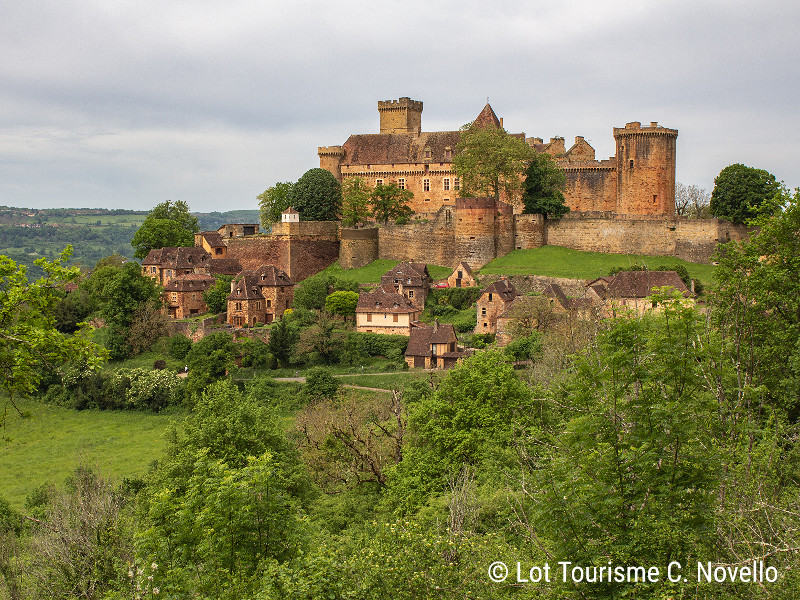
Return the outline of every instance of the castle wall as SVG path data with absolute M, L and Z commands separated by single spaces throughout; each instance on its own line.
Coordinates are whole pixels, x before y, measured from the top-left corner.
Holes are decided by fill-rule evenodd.
M 514 232 L 513 249 L 530 249 L 540 247 L 544 245 L 544 220 L 541 215 L 521 214 L 519 215 L 514 215 Z
M 673 256 L 693 262 L 709 262 L 718 244 L 735 239 L 746 239 L 748 230 L 744 227 L 713 219 L 690 219 L 683 217 L 664 217 L 640 215 L 624 215 L 580 213 L 569 213 L 558 221 L 545 221 L 545 244 L 587 251 L 627 254 L 644 254 L 660 256 Z
M 379 227 L 379 259 L 427 263 L 447 266 L 454 265 L 458 260 L 455 255 L 455 239 L 453 223 L 452 208 L 444 207 L 436 213 L 421 215 L 427 218 L 404 225 L 389 224 Z
M 384 184 L 398 183 L 398 179 L 404 179 L 404 188 L 411 191 L 414 195 L 409 204 L 413 212 L 421 214 L 434 212 L 444 205 L 454 205 L 458 194 L 455 184 L 456 175 L 452 172 L 450 163 L 428 163 L 424 164 L 384 164 L 351 166 L 343 164 L 339 169 L 342 178 L 359 176 L 372 188 L 380 181 Z
M 340 228 L 340 240 L 339 263 L 342 268 L 347 269 L 362 267 L 372 262 L 377 259 L 379 255 L 378 246 L 378 228 L 357 229 L 356 228 Z
M 566 181 L 566 189 L 564 190 L 565 202 L 571 211 L 587 212 L 615 210 L 617 202 L 617 181 L 616 166 L 609 161 L 595 162 L 595 166 L 565 167 Z

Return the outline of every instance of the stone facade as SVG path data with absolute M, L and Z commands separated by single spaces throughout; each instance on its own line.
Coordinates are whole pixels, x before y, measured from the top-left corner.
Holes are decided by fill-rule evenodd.
M 345 269 L 358 268 L 366 265 L 378 259 L 379 251 L 379 228 L 369 228 L 359 229 L 342 227 L 339 232 L 340 239 L 339 258 L 339 263 L 341 267 Z
M 381 285 L 386 288 L 392 288 L 407 299 L 413 305 L 422 311 L 424 307 L 432 282 L 425 263 L 415 263 L 401 262 L 381 277 Z
M 476 287 L 478 285 L 471 268 L 466 262 L 461 261 L 454 269 L 450 276 L 446 280 L 448 287 L 456 288 L 467 287 Z
M 286 309 L 290 308 L 293 300 L 293 289 L 294 283 L 285 272 L 271 265 L 263 265 L 255 270 L 243 270 L 231 283 L 231 292 L 227 299 L 228 307 L 227 314 L 228 324 L 234 327 L 251 326 L 261 323 L 266 324 L 282 317 Z
M 208 308 L 203 298 L 203 293 L 215 284 L 215 278 L 208 275 L 191 273 L 172 278 L 164 288 L 163 298 L 168 317 L 175 319 L 181 319 L 191 316 L 208 312 Z
M 497 318 L 508 309 L 514 299 L 519 295 L 514 287 L 505 277 L 488 286 L 481 294 L 476 303 L 477 319 L 476 327 L 474 332 L 477 334 L 492 334 L 497 332 Z
M 648 215 L 674 215 L 676 147 L 677 130 L 663 127 L 654 122 L 645 127 L 639 122 L 630 122 L 623 128 L 612 128 L 616 146 L 616 155 L 605 160 L 596 160 L 594 150 L 582 136 L 576 136 L 574 144 L 567 150 L 563 137 L 553 137 L 546 143 L 540 138 L 516 134 L 538 151 L 551 155 L 565 172 L 567 182 L 565 192 L 566 203 L 572 211 L 582 212 L 609 211 L 619 214 Z M 423 132 L 421 126 L 422 102 L 405 97 L 395 101 L 378 102 L 380 118 L 379 134 L 352 134 L 342 146 L 318 147 L 320 167 L 329 170 L 341 181 L 348 177 L 361 177 L 370 185 L 394 183 L 413 192 L 412 209 L 417 213 L 433 213 L 443 206 L 452 205 L 460 194 L 460 184 L 452 168 L 452 160 L 461 135 L 459 131 Z M 481 126 L 502 127 L 502 122 L 487 103 L 474 122 Z
M 360 293 L 356 313 L 356 331 L 371 333 L 401 335 L 409 336 L 412 324 L 420 315 L 421 309 L 413 305 L 408 298 L 396 291 L 393 286 L 388 285 L 377 288 L 374 292 Z
M 436 321 L 432 327 L 418 323 L 413 324 L 405 357 L 407 363 L 411 368 L 444 369 L 452 368 L 461 359 L 468 354 L 458 348 L 455 327 L 451 324 L 440 324 Z

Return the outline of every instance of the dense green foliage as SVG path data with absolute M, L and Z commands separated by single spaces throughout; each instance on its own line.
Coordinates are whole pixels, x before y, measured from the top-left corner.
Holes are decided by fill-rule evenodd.
M 377 222 L 386 224 L 390 221 L 406 222 L 413 212 L 408 204 L 413 198 L 413 194 L 409 189 L 400 188 L 396 183 L 392 182 L 387 184 L 379 184 L 372 190 L 371 199 L 372 214 Z
M 522 139 L 508 134 L 503 128 L 487 127 L 480 127 L 469 125 L 462 128 L 461 135 L 452 164 L 455 172 L 461 179 L 460 196 L 465 197 L 492 197 L 498 200 L 503 199 L 514 205 L 519 203 L 523 178 L 528 164 L 535 156 L 535 150 Z
M 370 204 L 373 189 L 360 177 L 347 177 L 342 184 L 342 201 L 341 218 L 343 226 L 350 227 L 366 223 L 372 215 Z
M 159 204 L 152 209 L 145 219 L 142 225 L 136 232 L 131 240 L 131 245 L 134 249 L 134 258 L 144 259 L 151 249 L 156 249 L 166 247 L 175 247 L 194 246 L 194 236 L 199 230 L 197 217 L 190 214 L 188 205 L 182 201 L 172 202 L 168 200 Z
M 545 153 L 536 153 L 531 160 L 526 170 L 522 198 L 524 213 L 537 214 L 554 219 L 558 219 L 568 212 L 569 208 L 565 205 L 565 199 L 563 193 L 566 183 L 566 175 L 551 156 Z
M 227 311 L 227 298 L 231 291 L 231 282 L 234 276 L 226 275 L 215 275 L 216 281 L 214 285 L 203 293 L 203 299 L 211 313 L 218 313 Z
M 300 214 L 300 219 L 304 221 L 327 221 L 338 220 L 341 207 L 341 186 L 334 176 L 327 170 L 319 168 L 315 168 L 308 171 L 293 185 L 289 194 L 289 202 Z
M 763 213 L 770 214 L 774 211 L 773 198 L 780 192 L 780 185 L 776 180 L 775 176 L 764 170 L 746 166 L 738 163 L 725 167 L 715 179 L 715 184 L 711 197 L 709 209 L 711 215 L 728 220 L 737 224 L 743 224 Z
M 325 309 L 332 314 L 338 315 L 344 317 L 354 317 L 358 301 L 359 294 L 354 291 L 335 291 L 326 297 L 325 302 Z
M 290 182 L 279 182 L 269 188 L 257 197 L 260 209 L 260 217 L 261 227 L 265 230 L 270 229 L 273 223 L 281 221 L 281 214 L 290 207 L 291 203 L 290 196 L 294 183 Z

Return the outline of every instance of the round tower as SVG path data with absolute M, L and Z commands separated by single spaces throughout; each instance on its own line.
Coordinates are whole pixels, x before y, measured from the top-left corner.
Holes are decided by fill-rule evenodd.
M 342 146 L 331 146 L 329 147 L 318 147 L 318 154 L 320 161 L 320 168 L 330 171 L 341 183 L 342 177 L 340 165 L 345 156 L 345 152 Z
M 613 128 L 616 145 L 617 179 L 617 190 L 616 213 L 621 214 L 648 215 L 673 215 L 675 210 L 675 179 L 677 130 L 661 127 L 654 121 L 648 126 L 642 127 L 640 122 L 630 122 L 623 128 Z

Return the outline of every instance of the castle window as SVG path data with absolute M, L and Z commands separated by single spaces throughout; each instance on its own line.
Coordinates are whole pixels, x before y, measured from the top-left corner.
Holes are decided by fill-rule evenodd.
M 443 183 L 443 188 L 445 191 L 449 191 L 450 189 L 450 179 L 448 178 L 444 178 Z
M 430 198 L 426 198 L 425 201 L 426 202 L 430 202 Z
M 486 316 L 486 309 L 484 306 L 481 310 L 481 314 L 482 316 Z
M 491 293 L 489 293 L 488 300 L 490 302 L 494 301 L 493 300 L 493 294 Z
M 366 321 L 368 322 L 372 322 L 372 313 L 367 313 L 366 316 Z
M 452 151 L 450 147 L 446 147 L 445 152 L 445 158 L 451 158 L 452 156 Z
M 629 167 L 632 168 L 634 167 L 634 161 L 632 158 L 629 162 Z
M 398 187 L 401 189 L 405 189 L 405 178 L 398 178 Z
M 459 177 L 455 177 L 454 180 L 454 190 L 460 190 L 460 179 Z
M 430 148 L 425 148 L 424 153 L 424 158 L 428 159 L 431 158 L 432 153 Z
M 430 191 L 430 179 L 426 179 L 423 179 L 423 191 Z
M 383 185 L 383 179 L 376 179 L 376 186 L 379 185 Z
M 394 313 L 393 316 L 393 322 L 398 322 L 398 314 Z

